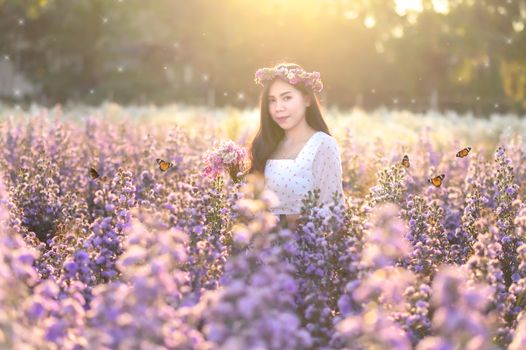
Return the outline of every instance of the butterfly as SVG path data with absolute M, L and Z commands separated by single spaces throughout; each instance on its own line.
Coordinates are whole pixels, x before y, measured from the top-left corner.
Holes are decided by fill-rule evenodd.
M 428 179 L 428 182 L 432 184 L 436 187 L 440 187 L 445 177 L 445 175 L 443 174 L 440 175 L 430 179 Z
M 457 151 L 456 157 L 462 158 L 467 156 L 471 149 L 471 147 L 467 147 L 463 149 L 458 152 Z
M 100 174 L 92 167 L 90 167 L 89 172 L 90 177 L 94 180 L 107 181 L 107 176 L 105 175 L 102 177 L 100 177 Z
M 409 168 L 410 166 L 410 164 L 409 159 L 407 155 L 404 155 L 403 159 L 401 163 L 405 168 Z
M 90 167 L 89 171 L 89 175 L 90 175 L 93 180 L 94 178 L 94 180 L 99 178 L 100 176 L 100 174 L 92 167 Z
M 156 161 L 158 163 L 160 171 L 166 171 L 170 168 L 173 167 L 173 163 L 171 162 L 167 162 L 161 159 L 157 158 Z

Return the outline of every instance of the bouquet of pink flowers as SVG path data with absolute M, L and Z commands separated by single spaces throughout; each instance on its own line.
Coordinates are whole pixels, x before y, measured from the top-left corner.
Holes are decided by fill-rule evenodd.
M 210 150 L 207 151 L 204 157 L 204 163 L 205 165 L 203 173 L 206 176 L 212 177 L 214 178 L 220 175 L 223 171 L 227 172 L 235 183 L 239 182 L 247 169 L 247 152 L 245 148 L 238 146 L 234 141 L 229 140 L 227 141 L 219 141 L 214 142 L 214 147 Z

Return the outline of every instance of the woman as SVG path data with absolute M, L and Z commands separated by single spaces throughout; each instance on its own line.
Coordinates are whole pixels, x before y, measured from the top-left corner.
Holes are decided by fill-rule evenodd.
M 342 175 L 341 160 L 337 141 L 331 136 L 321 113 L 318 99 L 315 94 L 321 92 L 323 85 L 318 72 L 307 72 L 301 66 L 291 63 L 282 63 L 270 68 L 262 68 L 255 73 L 255 82 L 263 86 L 260 98 L 260 127 L 250 146 L 251 165 L 248 173 L 264 173 L 265 187 L 275 193 L 279 200 L 278 205 L 270 208 L 271 212 L 279 216 L 281 225 L 294 229 L 302 207 L 302 201 L 309 190 L 320 189 L 320 201 L 325 207 L 333 202 L 332 197 L 334 192 L 338 192 L 341 203 L 346 204 L 342 186 Z

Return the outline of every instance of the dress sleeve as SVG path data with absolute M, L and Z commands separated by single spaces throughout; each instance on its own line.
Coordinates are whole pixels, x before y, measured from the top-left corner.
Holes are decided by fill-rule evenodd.
M 333 203 L 332 197 L 334 192 L 341 193 L 340 202 L 345 205 L 345 199 L 343 191 L 342 178 L 342 171 L 341 158 L 337 142 L 334 138 L 321 140 L 315 155 L 313 162 L 314 188 L 320 188 L 320 204 L 329 205 Z

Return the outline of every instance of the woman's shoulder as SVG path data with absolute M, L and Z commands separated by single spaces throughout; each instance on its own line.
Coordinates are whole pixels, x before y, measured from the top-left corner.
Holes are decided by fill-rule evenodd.
M 337 150 L 339 149 L 338 144 L 338 143 L 335 137 L 324 132 L 319 132 L 319 135 L 317 144 L 317 148 L 321 150 L 326 150 L 330 149 Z
M 319 132 L 320 136 L 321 141 L 322 140 L 326 140 L 330 142 L 336 142 L 336 141 L 335 137 L 326 133 L 322 131 Z

